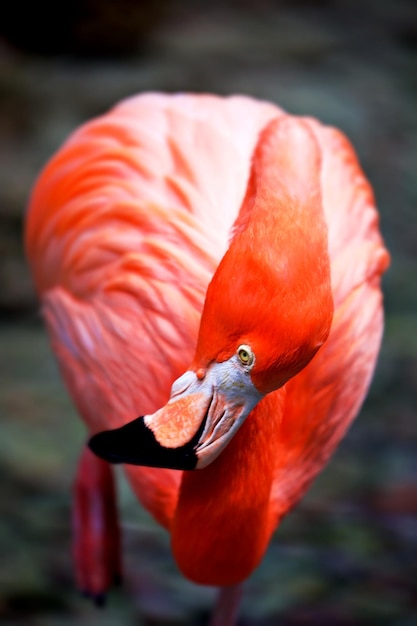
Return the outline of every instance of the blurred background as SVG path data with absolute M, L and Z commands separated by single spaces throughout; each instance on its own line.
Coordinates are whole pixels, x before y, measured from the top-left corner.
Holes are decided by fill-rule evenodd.
M 385 279 L 386 334 L 373 386 L 360 416 L 330 464 L 297 510 L 282 524 L 261 566 L 247 583 L 241 625 L 381 625 L 410 626 L 417 623 L 417 430 L 416 407 L 417 369 L 417 5 L 415 0 L 293 0 L 197 1 L 73 0 L 26 2 L 14 0 L 1 7 L 0 16 L 0 544 L 0 624 L 29 626 L 122 625 L 204 625 L 213 599 L 213 591 L 186 583 L 172 562 L 167 537 L 137 505 L 122 482 L 120 499 L 124 512 L 126 578 L 124 587 L 111 593 L 106 610 L 96 610 L 74 590 L 70 554 L 70 489 L 76 461 L 85 434 L 62 385 L 48 346 L 22 248 L 22 228 L 28 196 L 38 171 L 71 131 L 82 122 L 105 111 L 119 99 L 146 90 L 244 93 L 275 102 L 293 113 L 313 115 L 342 129 L 352 140 L 376 192 L 383 232 L 393 263 Z

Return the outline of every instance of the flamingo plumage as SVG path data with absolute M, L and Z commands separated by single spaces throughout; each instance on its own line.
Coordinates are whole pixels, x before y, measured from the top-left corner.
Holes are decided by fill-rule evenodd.
M 47 165 L 34 188 L 27 219 L 26 246 L 51 343 L 72 397 L 93 438 L 82 454 L 75 487 L 75 561 L 79 587 L 98 597 L 120 571 L 119 536 L 110 463 L 122 463 L 135 494 L 147 510 L 170 532 L 173 553 L 180 570 L 194 582 L 229 588 L 232 599 L 217 623 L 226 623 L 239 584 L 257 567 L 279 522 L 296 504 L 328 460 L 360 408 L 369 386 L 382 337 L 383 317 L 380 277 L 390 261 L 379 232 L 373 193 L 348 140 L 338 131 L 309 118 L 291 116 L 272 104 L 242 96 L 168 95 L 154 93 L 132 97 L 76 131 Z M 101 531 L 93 522 L 99 514 Z

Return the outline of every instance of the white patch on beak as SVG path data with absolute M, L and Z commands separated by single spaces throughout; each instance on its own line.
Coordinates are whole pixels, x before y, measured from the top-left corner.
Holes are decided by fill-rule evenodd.
M 178 438 L 178 445 L 183 445 L 199 431 L 203 430 L 192 448 L 197 459 L 196 468 L 202 468 L 210 464 L 220 454 L 243 423 L 250 412 L 263 397 L 253 384 L 248 370 L 235 355 L 228 360 L 221 363 L 215 362 L 209 366 L 203 377 L 198 377 L 194 371 L 188 371 L 175 381 L 172 387 L 171 396 L 167 405 L 152 415 L 145 416 L 144 421 L 161 445 L 171 447 L 174 439 Z M 175 435 L 171 438 L 170 424 Z

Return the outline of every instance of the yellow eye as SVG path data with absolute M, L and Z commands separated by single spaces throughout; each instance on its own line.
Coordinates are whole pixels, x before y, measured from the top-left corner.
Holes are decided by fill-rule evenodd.
M 237 351 L 237 355 L 242 365 L 247 366 L 251 366 L 254 362 L 254 354 L 252 350 L 249 346 L 245 345 L 240 345 Z

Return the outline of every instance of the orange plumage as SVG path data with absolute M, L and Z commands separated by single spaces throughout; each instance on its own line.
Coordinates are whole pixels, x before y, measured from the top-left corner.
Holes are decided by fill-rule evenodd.
M 105 459 L 124 462 L 129 481 L 141 502 L 171 533 L 174 556 L 185 575 L 200 583 L 231 586 L 245 579 L 258 564 L 279 521 L 296 504 L 330 456 L 360 408 L 370 382 L 381 339 L 383 323 L 380 278 L 389 261 L 379 233 L 373 195 L 349 143 L 341 133 L 312 119 L 291 117 L 274 105 L 242 97 L 149 94 L 132 98 L 75 132 L 41 174 L 33 193 L 27 220 L 26 245 L 53 348 L 71 394 L 91 434 L 113 430 L 92 440 L 92 449 Z M 108 566 L 77 556 L 79 584 L 98 594 L 109 584 Z M 152 441 L 163 468 L 141 466 L 140 440 L 131 435 L 143 431 Z M 198 465 L 196 471 L 179 471 L 182 451 Z M 83 466 L 109 467 L 86 449 Z M 138 415 L 146 415 L 133 430 L 117 430 Z M 111 503 L 105 511 L 117 536 Z M 102 481 L 85 488 L 103 492 Z M 82 485 L 85 473 L 94 474 L 85 468 L 78 474 Z M 102 571 L 99 583 L 90 572 Z

